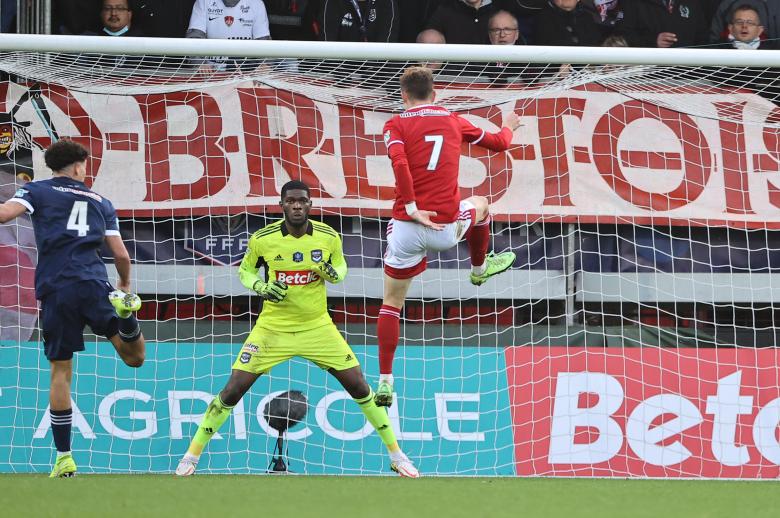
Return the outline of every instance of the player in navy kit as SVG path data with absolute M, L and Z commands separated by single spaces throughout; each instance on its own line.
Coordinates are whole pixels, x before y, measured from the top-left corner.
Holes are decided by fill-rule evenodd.
M 52 432 L 58 456 L 50 477 L 71 477 L 77 470 L 70 451 L 72 410 L 70 393 L 73 353 L 84 350 L 83 330 L 86 323 L 96 333 L 109 339 L 124 362 L 131 367 L 139 367 L 144 363 L 145 343 L 135 313 L 141 306 L 140 297 L 130 293 L 130 258 L 120 235 L 116 213 L 110 201 L 95 193 L 85 186 L 87 150 L 76 142 L 61 140 L 49 146 L 44 155 L 46 164 L 55 173 L 51 179 L 28 183 L 0 206 L 0 223 L 5 223 L 28 211 L 31 215 L 39 257 L 35 275 L 36 298 L 41 301 L 40 324 L 43 335 L 45 354 L 51 365 L 50 412 Z M 112 253 L 119 276 L 118 290 L 112 290 L 99 250 L 104 242 Z

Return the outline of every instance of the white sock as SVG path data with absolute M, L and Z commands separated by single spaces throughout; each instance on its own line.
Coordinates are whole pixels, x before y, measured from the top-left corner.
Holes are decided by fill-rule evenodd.
M 471 272 L 476 275 L 483 275 L 486 270 L 486 265 L 483 261 L 483 264 L 477 266 L 473 265 L 472 266 Z
M 186 453 L 183 458 L 182 460 L 186 460 L 190 461 L 194 463 L 197 463 L 200 457 L 189 453 Z
M 396 462 L 408 459 L 401 449 L 398 450 L 394 452 L 390 452 L 390 456 L 391 460 L 392 461 Z
M 382 382 L 386 382 L 390 384 L 390 385 L 394 385 L 393 384 L 394 379 L 392 374 L 381 374 L 380 372 L 379 380 L 380 384 Z
M 66 451 L 68 452 L 57 452 L 57 458 L 58 458 L 70 455 L 72 454 L 71 451 Z

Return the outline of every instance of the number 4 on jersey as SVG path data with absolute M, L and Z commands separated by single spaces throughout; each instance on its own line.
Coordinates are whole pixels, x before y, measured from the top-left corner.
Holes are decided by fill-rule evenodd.
M 73 230 L 77 231 L 79 237 L 85 237 L 89 231 L 88 218 L 88 203 L 85 201 L 76 201 L 73 205 L 67 225 L 67 230 Z

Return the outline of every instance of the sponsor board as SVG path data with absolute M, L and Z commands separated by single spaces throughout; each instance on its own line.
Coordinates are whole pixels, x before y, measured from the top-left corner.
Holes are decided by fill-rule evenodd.
M 247 348 L 239 344 L 147 343 L 147 361 L 139 370 L 123 366 L 108 343 L 87 344 L 87 351 L 76 355 L 73 388 L 73 450 L 81 472 L 172 472 L 186 448 L 211 397 L 225 385 L 236 353 Z M 503 370 L 503 354 L 496 349 L 407 346 L 399 354 L 396 388 L 398 399 L 388 413 L 401 445 L 423 472 L 472 475 L 510 475 L 514 473 L 512 435 Z M 294 359 L 260 378 L 209 444 L 197 469 L 209 473 L 264 473 L 271 459 L 277 434 L 264 420 L 263 411 L 268 400 L 287 390 L 301 390 L 310 404 L 304 422 L 288 431 L 290 468 L 300 473 L 357 474 L 389 473 L 389 461 L 382 443 L 357 406 L 330 375 L 305 360 Z M 0 357 L 0 472 L 49 472 L 54 453 L 47 410 L 49 378 L 48 365 L 37 343 L 1 342 Z M 377 369 L 376 347 L 353 346 L 353 350 L 368 373 Z M 375 375 L 368 382 L 376 386 Z
M 780 419 L 780 384 L 778 380 L 780 353 L 777 349 L 702 349 L 535 347 L 513 347 L 506 350 L 508 381 L 516 449 L 517 474 L 553 476 L 767 478 L 776 479 L 780 474 L 780 443 L 777 432 Z

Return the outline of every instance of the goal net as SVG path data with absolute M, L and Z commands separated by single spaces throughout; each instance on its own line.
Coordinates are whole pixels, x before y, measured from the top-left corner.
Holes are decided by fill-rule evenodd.
M 378 378 L 376 322 L 382 296 L 382 257 L 395 184 L 382 133 L 383 123 L 402 109 L 397 78 L 406 65 L 421 63 L 435 70 L 437 102 L 488 131 L 498 131 L 502 112 L 515 110 L 523 121 L 508 152 L 496 153 L 464 144 L 460 163 L 462 195 L 485 195 L 493 206 L 492 249 L 517 252 L 515 267 L 478 288 L 468 283 L 469 263 L 466 245 L 429 257 L 428 270 L 413 283 L 404 311 L 395 369 L 397 400 L 388 412 L 402 446 L 425 475 L 498 475 L 775 478 L 780 474 L 780 380 L 776 322 L 780 292 L 780 95 L 777 52 L 614 49 L 309 44 L 298 42 L 237 42 L 2 36 L 0 62 L 0 201 L 29 181 L 48 178 L 41 151 L 56 139 L 71 138 L 90 149 L 88 186 L 114 202 L 133 263 L 133 285 L 145 301 L 139 316 L 147 342 L 147 361 L 139 370 L 125 367 L 104 339 L 92 336 L 73 364 L 73 446 L 81 472 L 171 472 L 184 452 L 209 401 L 223 385 L 261 306 L 240 284 L 237 269 L 250 234 L 279 217 L 279 188 L 291 178 L 312 186 L 314 215 L 340 231 L 350 271 L 345 283 L 328 287 L 330 313 L 357 355 L 372 387 Z M 302 392 L 308 402 L 305 419 L 285 433 L 290 470 L 310 474 L 380 474 L 390 469 L 380 441 L 334 378 L 299 358 L 260 378 L 207 449 L 198 470 L 207 473 L 263 473 L 269 467 L 278 433 L 267 416 L 270 401 L 289 389 Z M 54 457 L 47 410 L 49 367 L 42 353 L 33 288 L 36 248 L 28 215 L 0 227 L 0 471 L 48 471 Z

